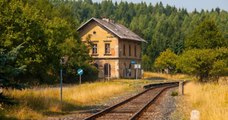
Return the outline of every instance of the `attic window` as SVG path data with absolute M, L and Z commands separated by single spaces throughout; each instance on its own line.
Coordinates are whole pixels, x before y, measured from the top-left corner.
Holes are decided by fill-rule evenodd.
M 93 31 L 93 34 L 96 34 L 96 31 Z

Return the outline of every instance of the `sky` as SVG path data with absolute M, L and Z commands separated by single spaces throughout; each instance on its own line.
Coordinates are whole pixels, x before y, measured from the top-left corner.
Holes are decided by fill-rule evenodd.
M 210 11 L 213 7 L 214 9 L 218 7 L 220 8 L 220 9 L 228 11 L 228 0 L 111 0 L 114 1 L 118 1 L 116 2 L 125 1 L 136 3 L 141 3 L 139 2 L 143 1 L 147 3 L 152 3 L 154 5 L 158 2 L 160 2 L 161 1 L 165 7 L 166 4 L 177 7 L 178 8 L 185 8 L 190 12 L 192 12 L 195 8 L 199 11 L 201 11 L 201 9 L 208 10 Z M 99 2 L 102 0 L 94 0 L 93 1 Z

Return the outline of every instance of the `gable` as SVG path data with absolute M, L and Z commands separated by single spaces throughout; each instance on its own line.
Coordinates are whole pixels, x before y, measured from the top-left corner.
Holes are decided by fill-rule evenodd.
M 78 28 L 77 30 L 80 32 L 87 27 L 88 27 L 88 25 L 95 22 L 99 26 L 103 28 L 119 38 L 124 39 L 131 40 L 135 41 L 146 42 L 146 41 L 130 30 L 124 26 L 120 24 L 109 21 L 97 19 L 98 18 L 92 18 Z
M 95 21 L 91 21 L 91 22 L 87 24 L 82 28 L 84 29 L 80 29 L 79 33 L 82 39 L 82 40 L 86 40 L 86 39 L 90 38 L 90 40 L 108 40 L 110 38 L 116 38 L 117 36 L 111 32 L 106 29 L 102 26 L 96 22 Z

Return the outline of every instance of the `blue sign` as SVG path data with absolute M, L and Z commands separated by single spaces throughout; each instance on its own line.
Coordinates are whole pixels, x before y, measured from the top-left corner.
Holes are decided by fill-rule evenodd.
M 78 75 L 82 75 L 83 73 L 83 71 L 80 67 L 77 71 Z
M 131 60 L 131 64 L 136 64 L 136 61 L 135 60 Z

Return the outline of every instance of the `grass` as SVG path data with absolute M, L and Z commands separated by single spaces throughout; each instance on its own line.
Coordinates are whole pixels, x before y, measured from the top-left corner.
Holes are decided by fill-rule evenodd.
M 162 80 L 189 80 L 194 79 L 192 78 L 194 77 L 183 74 L 174 74 L 174 75 L 162 73 L 149 72 L 145 72 L 144 74 L 144 78 L 146 79 L 151 78 L 149 79 Z
M 88 109 L 95 108 L 97 104 L 106 101 L 111 97 L 116 96 L 129 92 L 136 91 L 141 86 L 149 83 L 152 81 L 140 80 L 114 80 L 109 82 L 103 82 L 87 83 L 80 85 L 69 86 L 63 88 L 63 97 L 62 110 L 61 107 L 59 93 L 59 88 L 49 88 L 51 87 L 44 88 L 26 89 L 21 91 L 17 90 L 9 90 L 3 93 L 10 97 L 15 99 L 18 103 L 16 105 L 8 106 L 1 106 L 0 114 L 0 118 L 9 119 L 40 119 L 44 118 L 48 116 L 66 114 L 73 111 Z
M 184 101 L 180 102 L 180 107 L 181 105 L 179 112 L 180 112 L 185 115 L 183 115 L 182 119 L 186 119 L 186 120 L 190 118 L 190 112 L 195 109 L 199 111 L 200 113 L 200 120 L 227 120 L 228 116 L 228 85 L 227 87 L 228 84 L 219 84 L 211 83 L 203 84 L 197 83 L 191 82 L 193 83 L 188 83 L 185 87 L 185 92 Z
M 107 102 L 110 98 L 123 95 L 130 92 L 137 92 L 138 88 L 142 88 L 142 86 L 146 84 L 153 83 L 161 82 L 164 80 L 172 78 L 177 80 L 186 78 L 186 75 L 173 75 L 171 76 L 163 74 L 145 72 L 145 78 L 153 78 L 149 80 L 112 80 L 108 82 L 103 82 L 87 83 L 80 85 L 76 85 L 68 86 L 63 88 L 63 102 L 61 107 L 60 100 L 60 92 L 59 87 L 42 87 L 44 88 L 39 87 L 31 89 L 26 89 L 21 91 L 19 90 L 9 90 L 3 93 L 7 96 L 14 99 L 17 104 L 9 106 L 3 105 L 5 106 L 0 106 L 0 119 L 42 119 L 48 116 L 64 115 L 65 114 L 72 113 L 73 111 L 93 109 L 99 107 L 102 103 Z

